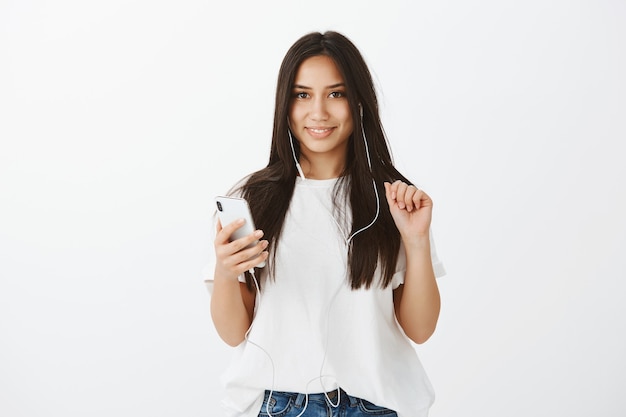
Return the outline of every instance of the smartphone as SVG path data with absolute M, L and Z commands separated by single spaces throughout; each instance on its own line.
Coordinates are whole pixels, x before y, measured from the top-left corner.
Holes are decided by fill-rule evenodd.
M 231 235 L 230 240 L 232 241 L 248 235 L 252 233 L 256 230 L 247 201 L 242 198 L 222 196 L 218 196 L 215 198 L 217 209 L 217 213 L 222 226 L 224 226 L 236 220 L 241 218 L 245 219 L 244 224 Z M 265 266 L 265 260 L 259 264 L 255 266 L 260 268 Z M 248 247 L 255 246 L 258 242 L 258 240 L 250 244 Z

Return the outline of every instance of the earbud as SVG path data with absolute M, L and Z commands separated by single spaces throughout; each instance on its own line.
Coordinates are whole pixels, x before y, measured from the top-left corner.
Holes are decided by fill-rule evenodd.
M 359 109 L 361 120 L 363 117 L 363 108 L 361 104 L 362 103 L 357 104 L 359 105 Z

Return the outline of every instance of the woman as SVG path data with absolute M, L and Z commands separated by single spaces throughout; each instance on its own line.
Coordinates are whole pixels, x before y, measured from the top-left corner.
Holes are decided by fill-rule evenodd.
M 371 75 L 358 49 L 345 37 L 337 32 L 311 33 L 298 40 L 287 52 L 279 72 L 272 143 L 268 166 L 244 179 L 233 193 L 249 201 L 257 232 L 230 243 L 230 236 L 242 223 L 218 224 L 215 241 L 216 263 L 212 279 L 211 313 L 216 329 L 226 343 L 238 347 L 231 365 L 222 378 L 228 395 L 223 404 L 231 416 L 355 416 L 380 415 L 405 417 L 426 416 L 433 399 L 433 392 L 410 341 L 423 344 L 434 332 L 441 305 L 435 277 L 444 273 L 428 237 L 433 203 L 425 192 L 416 188 L 394 168 L 379 117 L 378 106 Z M 267 260 L 267 266 L 252 273 L 255 266 Z

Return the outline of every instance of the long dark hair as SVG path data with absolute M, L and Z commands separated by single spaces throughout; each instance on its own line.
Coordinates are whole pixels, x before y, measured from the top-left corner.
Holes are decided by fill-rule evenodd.
M 293 194 L 297 172 L 293 158 L 288 131 L 288 120 L 294 80 L 301 63 L 308 58 L 323 55 L 330 57 L 335 63 L 343 77 L 346 87 L 348 101 L 355 127 L 348 144 L 347 160 L 342 175 L 335 188 L 335 205 L 340 204 L 338 197 L 342 188 L 349 202 L 352 215 L 352 233 L 370 224 L 376 212 L 376 198 L 372 182 L 373 177 L 380 199 L 380 213 L 376 222 L 370 227 L 359 233 L 350 241 L 348 251 L 349 279 L 352 289 L 368 288 L 373 284 L 376 267 L 380 261 L 382 275 L 379 284 L 382 289 L 390 284 L 394 273 L 400 246 L 400 235 L 391 216 L 386 200 L 383 182 L 401 180 L 410 183 L 394 166 L 380 119 L 375 89 L 369 69 L 357 48 L 350 40 L 336 32 L 331 31 L 323 33 L 310 33 L 299 39 L 286 53 L 278 75 L 272 140 L 269 161 L 266 167 L 252 174 L 241 188 L 242 195 L 249 202 L 255 225 L 264 231 L 264 238 L 270 242 L 270 269 L 275 258 L 277 243 L 281 235 L 284 219 Z M 367 155 L 360 123 L 366 134 L 372 168 L 371 173 L 367 160 Z M 252 277 L 246 272 L 247 285 L 252 289 Z M 294 140 L 296 155 L 300 155 L 298 143 Z

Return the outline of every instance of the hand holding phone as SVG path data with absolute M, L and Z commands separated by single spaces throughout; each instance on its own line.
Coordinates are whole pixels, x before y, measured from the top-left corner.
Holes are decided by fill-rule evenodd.
M 245 221 L 243 225 L 233 232 L 230 237 L 230 241 L 233 241 L 251 234 L 256 230 L 247 201 L 245 199 L 241 198 L 222 196 L 215 197 L 217 208 L 217 214 L 222 226 L 227 225 L 238 219 L 243 218 Z M 265 266 L 265 260 L 255 266 L 260 268 Z M 258 243 L 258 239 L 246 247 L 247 248 L 252 247 Z

